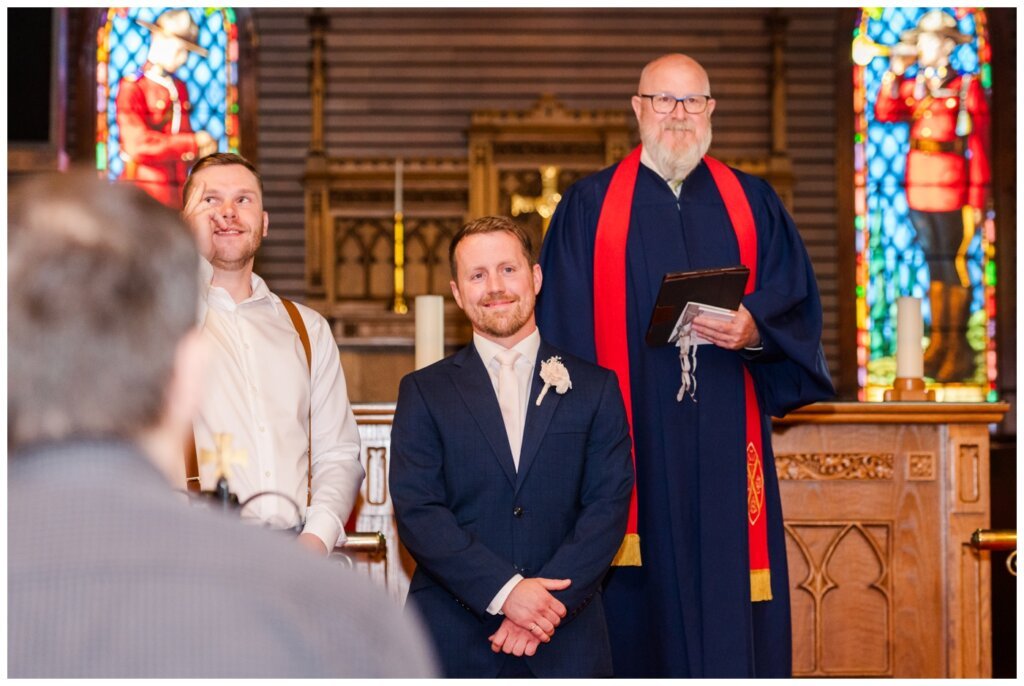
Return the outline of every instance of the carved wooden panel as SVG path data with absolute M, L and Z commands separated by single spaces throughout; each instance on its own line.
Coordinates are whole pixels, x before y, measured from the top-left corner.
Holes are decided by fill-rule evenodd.
M 892 562 L 893 522 L 851 521 L 787 521 L 785 525 L 793 611 L 794 676 L 893 676 L 894 614 L 891 568 Z
M 336 243 L 335 292 L 338 300 L 360 299 L 386 302 L 393 296 L 394 220 L 377 218 L 339 218 L 333 223 Z M 448 247 L 451 239 L 462 225 L 462 215 L 404 220 L 405 276 L 405 292 L 408 299 L 419 295 L 449 293 L 450 271 L 448 261 Z
M 868 480 L 891 479 L 893 475 L 894 455 L 890 453 L 809 453 L 805 454 L 777 453 L 775 457 L 779 480 L 804 479 L 829 480 Z
M 530 108 L 473 112 L 468 132 L 470 168 L 469 216 L 473 218 L 493 214 L 511 214 L 513 195 L 538 196 L 542 193 L 541 166 L 554 166 L 558 177 L 554 190 L 561 194 L 574 181 L 609 165 L 627 154 L 631 145 L 630 121 L 624 109 L 599 111 L 569 109 L 551 94 L 543 94 Z M 536 233 L 535 240 L 539 247 L 541 222 L 538 214 L 526 214 L 521 217 Z
M 991 604 L 982 601 L 990 594 L 991 552 L 976 550 L 968 545 L 961 545 L 956 548 L 959 556 L 959 588 L 957 613 L 960 618 L 952 644 L 959 648 L 951 653 L 951 674 L 963 677 L 991 676 Z
M 945 600 L 951 607 L 951 621 L 949 633 L 948 675 L 955 677 L 990 677 L 992 668 L 991 619 L 991 553 L 976 551 L 967 544 L 973 531 L 990 527 L 989 443 L 987 427 L 979 425 L 949 426 L 949 462 L 945 470 L 945 492 L 949 502 L 947 546 L 946 560 L 949 578 Z
M 980 466 L 979 446 L 974 444 L 961 444 L 956 457 L 958 470 L 957 474 L 959 487 L 958 492 L 959 500 L 963 503 L 976 503 L 980 497 L 981 481 L 979 470 Z
M 907 475 L 906 477 L 908 481 L 931 481 L 935 479 L 937 475 L 935 460 L 935 454 L 931 452 L 913 452 L 907 454 Z
M 388 466 L 389 448 L 385 445 L 366 447 L 366 460 L 365 497 L 367 504 L 375 506 L 386 505 L 389 497 L 388 482 Z
M 519 211 L 524 199 L 534 200 L 544 198 L 544 187 L 542 178 L 543 166 L 536 163 L 533 167 L 525 169 L 503 169 L 498 172 L 498 199 L 494 213 L 513 217 L 521 225 L 525 228 L 533 243 L 536 252 L 539 252 L 545 230 L 545 221 L 535 207 L 529 206 L 523 211 Z M 560 196 L 570 185 L 592 173 L 595 169 L 587 167 L 568 168 L 555 166 L 555 187 Z
M 1006 408 L 968 404 L 906 403 L 875 404 L 822 403 L 792 414 L 773 431 L 787 531 L 794 628 L 794 668 L 799 675 L 830 676 L 891 676 L 897 678 L 939 678 L 984 677 L 991 675 L 990 564 L 987 553 L 977 553 L 967 545 L 973 531 L 989 524 L 987 423 L 998 422 Z M 845 464 L 837 456 L 886 455 L 887 478 L 864 478 L 857 461 L 846 460 L 847 468 L 833 473 L 856 475 L 860 478 L 824 478 L 816 472 L 819 464 Z M 851 591 L 842 595 L 834 585 L 845 586 Z
M 316 256 L 307 255 L 306 274 L 307 304 L 322 312 L 334 326 L 339 339 L 354 337 L 365 342 L 390 337 L 412 337 L 412 318 L 389 312 L 395 297 L 395 255 L 396 159 L 335 159 L 312 157 L 308 159 L 305 186 L 307 217 L 307 244 L 316 246 L 321 252 Z M 403 159 L 403 190 L 401 200 L 403 209 L 404 297 L 411 307 L 416 295 L 443 295 L 450 299 L 448 257 L 449 240 L 465 221 L 468 199 L 466 163 L 459 160 Z
M 334 222 L 334 239 L 336 243 L 336 262 L 333 274 L 338 299 L 376 299 L 385 300 L 393 293 L 392 263 L 393 221 L 381 218 L 336 218 Z

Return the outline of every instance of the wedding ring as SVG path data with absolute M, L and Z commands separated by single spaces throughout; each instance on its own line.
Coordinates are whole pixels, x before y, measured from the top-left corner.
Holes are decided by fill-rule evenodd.
M 531 632 L 535 631 L 538 628 L 536 624 L 534 623 L 535 624 L 531 624 L 531 626 L 529 630 Z

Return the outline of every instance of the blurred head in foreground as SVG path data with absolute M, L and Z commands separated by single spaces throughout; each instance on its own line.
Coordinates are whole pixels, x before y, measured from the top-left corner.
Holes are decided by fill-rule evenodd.
M 195 329 L 198 297 L 196 244 L 177 214 L 131 185 L 109 185 L 89 173 L 34 178 L 13 189 L 8 201 L 8 248 L 9 442 L 14 449 L 33 443 L 92 438 L 121 438 L 137 442 L 164 473 L 175 479 L 181 471 L 181 441 L 190 429 L 190 418 L 198 396 L 197 379 L 202 356 Z

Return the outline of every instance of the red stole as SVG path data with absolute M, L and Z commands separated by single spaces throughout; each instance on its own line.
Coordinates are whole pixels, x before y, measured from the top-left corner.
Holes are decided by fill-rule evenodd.
M 604 200 L 598 222 L 594 259 L 594 305 L 595 339 L 598 364 L 614 370 L 618 377 L 632 437 L 633 425 L 626 316 L 626 245 L 633 197 L 642 149 L 639 145 L 616 168 Z M 751 589 L 751 601 L 771 600 L 771 594 L 765 505 L 761 415 L 751 375 L 744 365 L 748 523 Z M 734 172 L 718 160 L 705 156 L 705 161 L 723 199 L 738 242 L 741 261 L 750 271 L 745 294 L 753 292 L 756 281 L 757 253 L 757 234 L 750 205 Z M 634 485 L 625 538 L 612 564 L 623 566 L 639 566 L 641 562 L 637 521 L 637 493 Z

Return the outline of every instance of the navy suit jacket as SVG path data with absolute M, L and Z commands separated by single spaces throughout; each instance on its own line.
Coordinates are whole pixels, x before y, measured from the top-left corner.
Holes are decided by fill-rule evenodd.
M 392 432 L 391 490 L 401 539 L 418 564 L 410 586 L 409 600 L 422 614 L 434 640 L 447 677 L 496 677 L 506 656 L 493 653 L 487 640 L 504 618 L 485 612 L 494 595 L 515 575 L 573 580 L 568 589 L 554 593 L 568 611 L 549 644 L 542 644 L 527 663 L 537 677 L 611 676 L 610 648 L 599 585 L 624 536 L 633 477 L 628 426 L 615 374 L 541 342 L 530 392 L 519 468 L 516 472 L 494 387 L 473 344 L 450 357 L 407 376 L 401 382 Z M 539 377 L 541 361 L 560 355 L 573 387 L 562 396 L 551 387 L 539 407 L 535 402 L 544 384 Z

